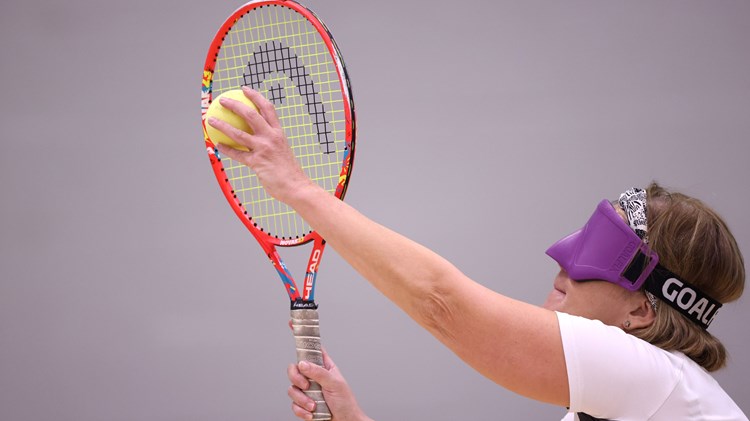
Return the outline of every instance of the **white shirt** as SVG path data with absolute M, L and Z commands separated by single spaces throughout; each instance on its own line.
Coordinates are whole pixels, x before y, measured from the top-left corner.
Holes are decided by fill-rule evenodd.
M 627 333 L 616 327 L 606 325 L 601 322 L 557 312 L 563 344 L 570 392 L 570 411 L 562 420 L 571 421 L 578 419 L 574 413 L 583 412 L 597 418 L 624 421 L 646 420 L 661 421 L 749 420 L 709 373 L 682 353 L 665 351 Z

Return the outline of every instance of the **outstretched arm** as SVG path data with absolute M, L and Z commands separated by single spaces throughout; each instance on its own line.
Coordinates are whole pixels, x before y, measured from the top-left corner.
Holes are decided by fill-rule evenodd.
M 553 312 L 503 296 L 471 280 L 449 262 L 430 250 L 391 230 L 376 223 L 316 185 L 303 174 L 288 145 L 272 104 L 255 91 L 246 89 L 245 94 L 259 107 L 259 114 L 237 101 L 227 100 L 223 105 L 246 119 L 254 134 L 242 132 L 221 121 L 209 120 L 211 124 L 251 150 L 246 152 L 218 145 L 221 153 L 252 168 L 270 194 L 294 208 L 353 267 L 379 290 L 466 362 L 485 376 L 508 389 L 537 400 L 568 406 L 569 391 L 561 338 L 556 316 Z

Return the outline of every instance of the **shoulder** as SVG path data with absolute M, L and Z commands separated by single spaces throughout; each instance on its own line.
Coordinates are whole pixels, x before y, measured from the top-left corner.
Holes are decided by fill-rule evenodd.
M 593 320 L 558 312 L 557 315 L 566 358 L 571 357 L 589 357 L 583 362 L 608 360 L 621 366 L 637 366 L 647 368 L 652 375 L 662 377 L 668 374 L 675 382 L 680 376 L 682 371 L 691 360 L 680 353 L 671 353 L 627 333 L 617 327 L 607 325 L 597 320 Z
M 557 312 L 564 352 L 570 392 L 570 409 L 575 412 L 585 412 L 601 418 L 632 418 L 649 419 L 668 399 L 682 378 L 682 372 L 687 362 L 685 358 L 665 351 L 626 333 L 617 327 L 609 326 L 597 321 Z
M 712 416 L 720 416 L 724 419 L 743 420 L 747 419 L 738 407 L 709 373 L 682 353 L 666 351 L 627 333 L 616 327 L 606 325 L 598 321 L 557 312 L 563 345 L 570 390 L 570 404 L 572 412 L 586 412 L 597 417 L 610 419 L 697 420 Z

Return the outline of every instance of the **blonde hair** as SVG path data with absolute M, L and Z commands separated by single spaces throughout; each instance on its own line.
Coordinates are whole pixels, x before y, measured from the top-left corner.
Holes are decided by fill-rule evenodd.
M 659 255 L 661 264 L 684 280 L 697 287 L 722 304 L 736 300 L 743 294 L 745 279 L 744 261 L 735 239 L 721 217 L 701 201 L 683 194 L 670 192 L 653 182 L 647 189 L 648 236 L 650 247 Z M 634 330 L 629 333 L 665 350 L 681 352 L 709 371 L 718 370 L 726 364 L 727 352 L 721 342 L 708 332 L 686 318 L 669 306 L 659 302 L 654 322 L 650 326 Z M 720 316 L 715 320 L 721 324 Z

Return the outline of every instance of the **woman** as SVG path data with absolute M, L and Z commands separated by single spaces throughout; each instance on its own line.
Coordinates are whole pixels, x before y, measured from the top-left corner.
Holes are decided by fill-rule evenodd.
M 552 246 L 548 252 L 562 267 L 543 309 L 493 292 L 468 278 L 445 259 L 406 238 L 370 220 L 309 181 L 293 158 L 272 105 L 256 92 L 246 89 L 245 94 L 259 107 L 259 114 L 230 99 L 222 104 L 245 118 L 255 134 L 251 136 L 215 119 L 208 122 L 250 150 L 245 152 L 218 145 L 221 153 L 252 168 L 270 194 L 294 208 L 359 273 L 468 364 L 499 385 L 530 398 L 570 408 L 566 420 L 580 419 L 661 420 L 748 419 L 705 370 L 713 371 L 725 365 L 725 348 L 706 331 L 721 303 L 738 299 L 744 288 L 744 264 L 736 243 L 720 217 L 698 201 L 653 185 L 646 191 L 635 189 L 625 192 L 618 203 L 601 202 L 584 228 Z M 335 420 L 367 420 L 331 359 L 326 356 L 326 369 L 302 364 L 289 367 L 294 414 L 303 419 L 312 419 L 312 402 L 301 392 L 308 384 L 305 376 L 320 383 Z

